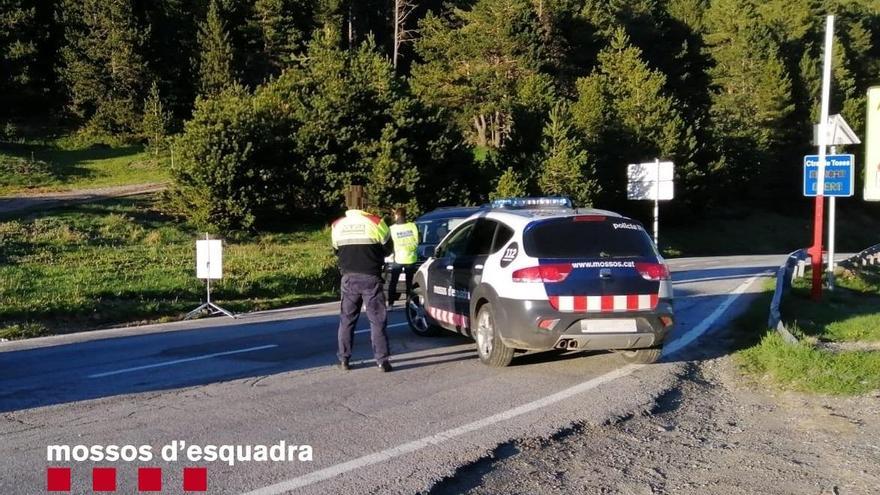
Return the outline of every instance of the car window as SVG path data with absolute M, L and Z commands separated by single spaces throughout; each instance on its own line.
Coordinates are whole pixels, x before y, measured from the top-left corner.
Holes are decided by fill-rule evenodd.
M 437 244 L 451 231 L 466 220 L 466 216 L 461 218 L 451 218 L 416 222 L 420 235 L 420 243 L 425 244 Z
M 439 253 L 441 257 L 455 257 L 463 255 L 467 250 L 470 236 L 476 222 L 469 222 L 458 229 L 447 239 L 439 246 Z
M 490 254 L 496 229 L 498 225 L 497 221 L 481 218 L 476 220 L 466 252 L 463 254 L 474 256 L 486 255 Z
M 613 217 L 597 220 L 595 216 L 578 216 L 539 221 L 530 225 L 524 235 L 524 246 L 526 253 L 530 256 L 541 258 L 604 258 L 627 257 L 655 257 L 655 252 L 651 240 L 640 224 L 631 220 Z
M 513 237 L 514 233 L 513 229 L 501 223 L 499 223 L 498 229 L 495 236 L 495 239 L 492 246 L 491 253 L 495 253 L 498 251 Z

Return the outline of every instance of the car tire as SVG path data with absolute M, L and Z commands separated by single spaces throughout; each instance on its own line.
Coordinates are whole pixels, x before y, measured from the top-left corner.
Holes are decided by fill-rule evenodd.
M 432 324 L 429 319 L 427 313 L 424 303 L 425 299 L 423 291 L 420 287 L 414 287 L 412 293 L 406 298 L 405 312 L 408 324 L 412 332 L 419 336 L 426 337 L 437 336 L 441 331 L 440 327 Z
M 651 364 L 658 361 L 662 352 L 662 348 L 645 348 L 641 349 L 631 349 L 619 350 L 615 351 L 628 363 L 635 364 Z
M 482 363 L 492 367 L 505 367 L 510 364 L 514 355 L 514 349 L 504 344 L 501 339 L 496 325 L 495 324 L 494 314 L 490 303 L 486 303 L 480 307 L 477 316 L 477 323 L 474 336 L 477 344 L 478 355 Z

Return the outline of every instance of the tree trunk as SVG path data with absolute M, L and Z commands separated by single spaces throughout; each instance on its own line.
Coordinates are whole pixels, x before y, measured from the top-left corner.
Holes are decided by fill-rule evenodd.
M 473 116 L 473 121 L 475 129 L 476 144 L 479 146 L 487 146 L 486 125 L 485 116 L 481 114 Z
M 400 4 L 401 0 L 395 0 L 394 5 L 394 13 L 393 17 L 394 27 L 393 50 L 393 66 L 396 72 L 397 68 L 398 58 L 398 53 L 400 42 L 400 24 L 401 20 L 400 9 Z
M 349 0 L 348 5 L 347 25 L 348 37 L 348 45 L 349 49 L 352 49 L 354 45 L 354 28 L 353 24 L 354 20 L 353 5 L 353 0 Z

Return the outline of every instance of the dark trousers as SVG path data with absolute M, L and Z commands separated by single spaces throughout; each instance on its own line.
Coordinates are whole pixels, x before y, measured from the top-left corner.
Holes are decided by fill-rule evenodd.
M 387 320 L 383 282 L 380 276 L 353 273 L 343 275 L 341 285 L 341 305 L 340 322 L 338 330 L 338 357 L 341 361 L 351 358 L 355 327 L 361 312 L 362 304 L 366 307 L 367 316 L 370 323 L 372 346 L 375 360 L 379 363 L 387 360 L 389 356 L 389 348 L 386 330 Z
M 416 270 L 415 264 L 407 264 L 405 265 L 393 263 L 390 268 L 390 274 L 388 300 L 389 304 L 393 302 L 397 299 L 397 287 L 399 277 L 402 271 L 405 275 L 406 293 L 406 298 L 410 295 L 412 291 L 413 278 Z

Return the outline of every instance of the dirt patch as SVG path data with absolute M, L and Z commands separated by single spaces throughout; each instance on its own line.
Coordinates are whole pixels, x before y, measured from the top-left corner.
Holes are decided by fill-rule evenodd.
M 474 473 L 464 469 L 435 488 L 432 493 L 504 494 L 618 493 L 625 494 L 743 494 L 768 493 L 815 494 L 880 494 L 880 394 L 853 398 L 823 397 L 773 391 L 743 378 L 729 356 L 692 364 L 678 387 L 660 395 L 653 409 L 606 425 L 582 425 L 552 439 L 536 439 L 515 443 L 515 454 L 507 447 L 496 460 L 483 460 Z
M 150 183 L 129 185 L 46 193 L 33 193 L 25 195 L 11 196 L 0 196 L 0 215 L 19 212 L 46 209 L 69 205 L 99 201 L 106 199 L 163 191 L 167 187 L 167 183 Z

